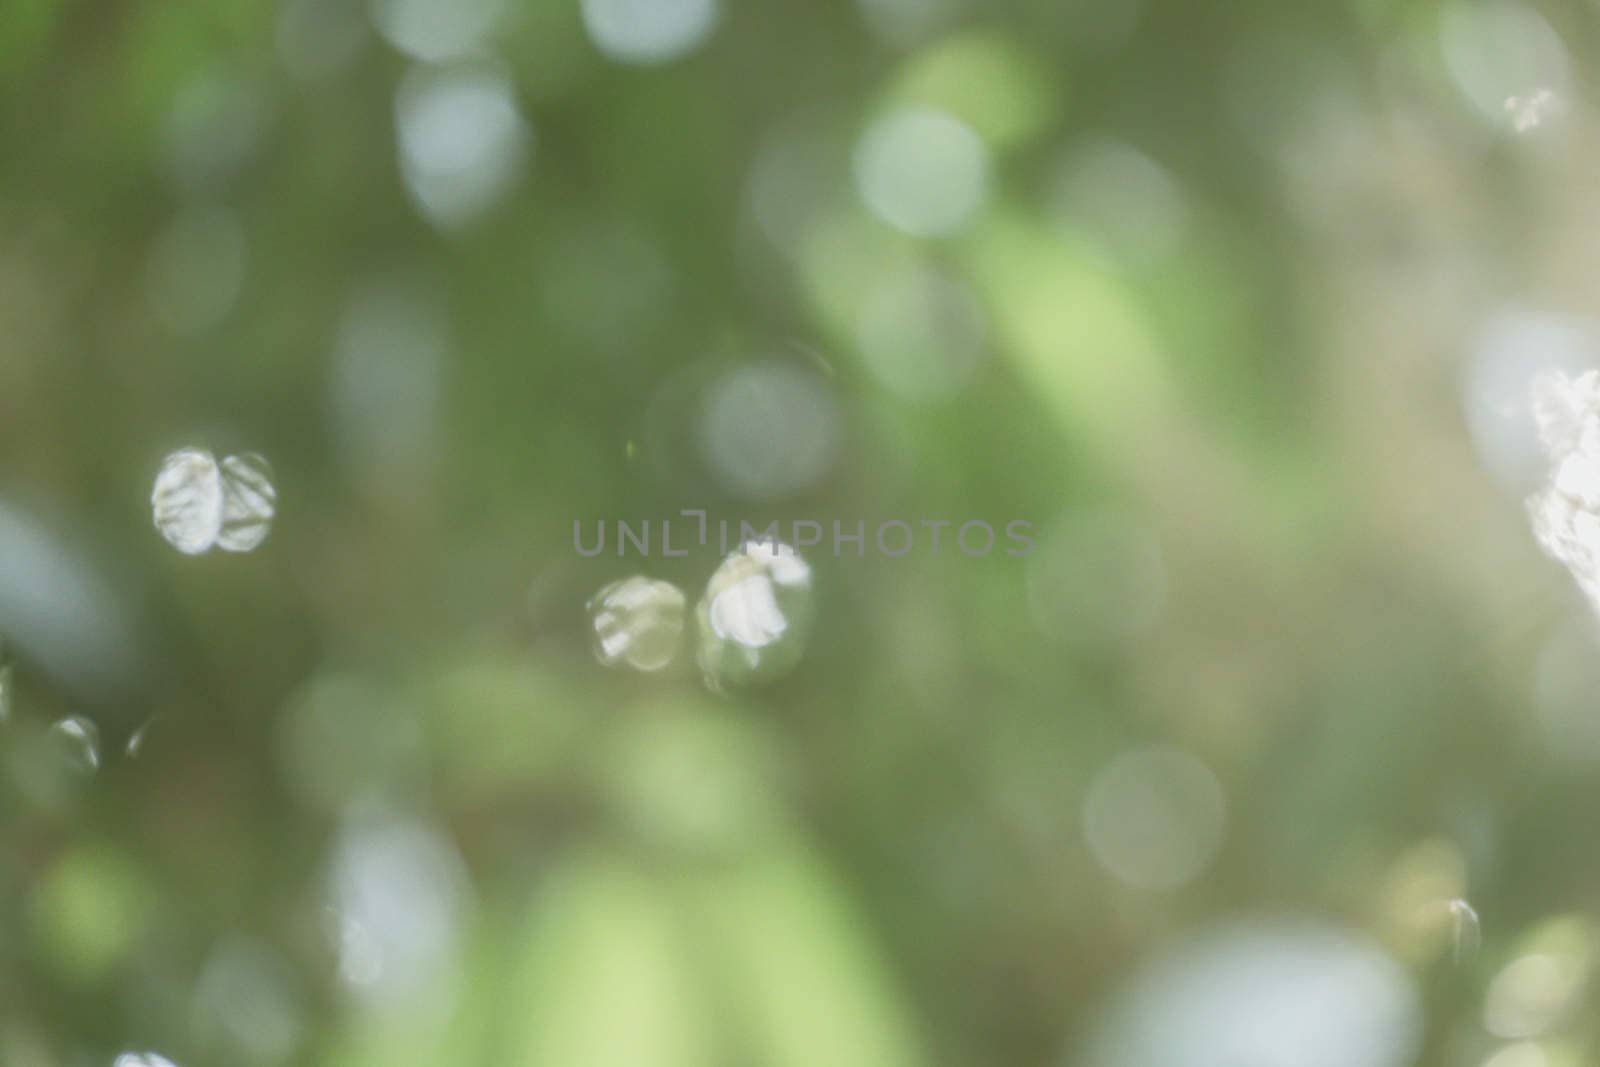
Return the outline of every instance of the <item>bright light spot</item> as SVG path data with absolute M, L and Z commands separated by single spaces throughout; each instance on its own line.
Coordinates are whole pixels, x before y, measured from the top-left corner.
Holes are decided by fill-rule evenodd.
M 1481 946 L 1481 926 L 1479 916 L 1473 907 L 1464 900 L 1454 899 L 1446 903 L 1451 926 L 1452 961 L 1458 964 L 1465 962 L 1475 956 Z
M 783 544 L 765 541 L 747 543 L 740 550 L 759 563 L 770 575 L 773 581 L 779 586 L 787 588 L 809 588 L 811 572 L 809 567 L 794 550 Z
M 73 772 L 86 775 L 92 774 L 101 767 L 100 731 L 94 722 L 81 716 L 71 716 L 53 723 L 50 732 L 51 742 L 62 765 Z
M 1584 980 L 1584 971 L 1578 959 L 1566 954 L 1534 953 L 1517 958 L 1500 971 L 1492 981 L 1485 996 L 1484 1025 L 1492 1033 L 1501 1038 L 1525 1038 L 1538 1036 L 1551 1028 L 1572 1006 Z
M 933 403 L 953 397 L 969 382 L 985 355 L 987 344 L 987 320 L 981 303 L 962 279 L 933 268 L 916 267 L 891 274 L 878 281 L 864 299 L 857 321 L 857 342 L 869 368 L 883 384 L 904 399 Z
M 1116 142 L 1097 142 L 1075 153 L 1060 170 L 1052 202 L 1058 218 L 1072 238 L 1089 241 L 1102 261 L 1144 269 L 1159 265 L 1176 254 L 1188 226 L 1188 210 L 1181 189 L 1161 166 L 1131 146 Z
M 796 666 L 802 654 L 814 611 L 810 567 L 787 544 L 749 541 L 727 557 L 712 576 L 697 609 L 700 645 L 699 661 L 708 684 L 713 687 L 774 679 Z
M 1467 424 L 1480 459 L 1490 474 L 1506 489 L 1523 495 L 1538 486 L 1546 473 L 1546 462 L 1530 400 L 1535 381 L 1548 372 L 1559 372 L 1570 377 L 1600 365 L 1600 323 L 1514 308 L 1497 312 L 1483 323 L 1470 347 L 1463 370 L 1463 403 Z
M 687 601 L 681 590 L 667 582 L 634 576 L 605 586 L 589 602 L 595 652 L 601 663 L 609 667 L 621 663 L 641 671 L 658 671 L 672 662 L 681 644 Z
M 240 938 L 229 938 L 218 945 L 208 957 L 196 982 L 192 1009 L 195 1031 L 211 1049 L 217 1062 L 235 1061 L 240 1058 L 255 1064 L 276 1064 L 289 1059 L 304 1034 L 303 1008 L 295 987 L 294 971 L 281 956 L 266 946 Z
M 199 554 L 211 549 L 220 530 L 222 518 L 222 497 L 219 467 L 209 452 L 196 449 L 184 449 L 167 456 L 156 478 L 151 500 L 155 525 L 169 543 L 185 554 Z
M 1093 779 L 1083 810 L 1084 833 L 1095 858 L 1117 879 L 1137 888 L 1157 891 L 1174 890 L 1194 880 L 1212 863 L 1221 840 L 1224 823 L 1224 802 L 1221 787 L 1209 769 L 1193 756 L 1174 748 L 1151 748 L 1122 755 Z
M 198 334 L 219 324 L 236 305 L 245 276 L 247 246 L 243 230 L 233 212 L 218 207 L 190 207 L 178 214 L 152 245 L 146 271 L 146 296 L 152 312 L 172 332 L 184 335 Z
M 736 588 L 725 591 L 711 601 L 708 619 L 718 637 L 733 641 L 748 649 L 759 650 L 779 640 L 788 628 L 788 622 L 777 602 L 772 583 L 763 578 L 741 582 Z
M 222 523 L 216 539 L 217 547 L 229 552 L 248 552 L 259 546 L 266 539 L 275 511 L 276 492 L 272 482 L 270 465 L 261 455 L 254 453 L 224 457 L 219 466 L 222 495 Z
M 326 80 L 349 68 L 359 56 L 367 39 L 367 24 L 357 0 L 285 0 L 279 10 L 275 36 L 279 57 L 291 76 L 303 82 L 314 83 Z
M 944 112 L 928 109 L 914 109 L 895 112 L 874 122 L 856 145 L 853 169 L 858 190 L 866 206 L 882 220 L 907 233 L 925 237 L 951 235 L 966 226 L 982 206 L 987 194 L 989 165 L 987 148 L 969 126 Z
M 70 550 L 64 538 L 35 522 L 31 517 L 0 501 L 0 633 L 47 671 L 82 694 L 100 698 L 124 696 L 128 686 L 136 684 L 141 664 L 122 603 L 85 559 Z
M 533 133 L 518 111 L 509 80 L 500 70 L 486 66 L 436 68 L 414 67 L 401 83 L 395 99 L 401 173 L 420 210 L 435 224 L 448 229 L 464 225 L 483 214 L 506 194 L 520 176 L 534 144 Z
M 581 0 L 582 17 L 592 42 L 601 53 L 616 61 L 631 64 L 661 64 L 680 58 L 699 47 L 715 29 L 719 16 L 717 0 Z
M 382 821 L 349 825 L 339 838 L 330 876 L 330 891 L 336 929 L 341 978 L 360 996 L 372 1004 L 393 1006 L 412 1002 L 453 967 L 469 892 L 466 871 L 449 839 L 420 824 Z
M 124 755 L 130 759 L 138 758 L 144 748 L 151 730 L 156 720 L 153 716 L 136 729 L 130 736 L 124 748 Z
M 1556 374 L 1541 377 L 1535 384 L 1533 399 L 1534 415 L 1541 441 L 1555 467 L 1545 488 L 1527 501 L 1534 532 L 1542 548 L 1552 558 L 1564 564 L 1595 607 L 1600 612 L 1600 371 L 1590 370 L 1572 380 Z
M 1540 441 L 1548 456 L 1557 459 L 1584 447 L 1585 440 L 1594 434 L 1596 420 L 1600 418 L 1600 371 L 1590 370 L 1570 379 L 1558 372 L 1549 372 L 1534 380 L 1530 400 Z
M 1561 118 L 1566 112 L 1565 104 L 1561 97 L 1547 89 L 1539 89 L 1525 95 L 1508 97 L 1505 103 L 1505 110 L 1514 130 L 1519 133 L 1526 133 L 1547 125 Z
M 748 499 L 773 499 L 798 493 L 817 484 L 831 470 L 838 451 L 839 417 L 834 395 L 820 376 L 797 365 L 775 359 L 738 366 L 710 385 L 700 429 L 701 452 L 713 476 L 725 490 Z
M 1496 125 L 1504 122 L 1506 101 L 1544 89 L 1559 95 L 1566 90 L 1569 79 L 1569 59 L 1560 36 L 1538 12 L 1520 3 L 1494 2 L 1453 5 L 1445 9 L 1441 26 L 1441 43 L 1447 69 L 1458 88 L 1485 121 Z
M 154 1052 L 125 1052 L 117 1056 L 112 1067 L 177 1067 L 172 1061 Z
M 1227 926 L 1190 940 L 1146 968 L 1103 1015 L 1096 1039 L 1081 1062 L 1090 1067 L 1326 1067 L 1407 1067 L 1418 1050 L 1423 1026 L 1419 996 L 1409 975 L 1374 944 L 1336 927 L 1312 921 L 1258 921 Z
M 372 0 L 372 18 L 378 32 L 395 48 L 423 61 L 436 62 L 466 55 L 478 49 L 492 32 L 502 13 L 502 0 Z
M 330 390 L 335 427 L 343 458 L 356 479 L 375 495 L 404 499 L 415 498 L 426 484 L 435 457 L 440 387 L 451 346 L 449 324 L 437 290 L 420 278 L 405 278 L 370 286 L 350 301 L 343 314 L 332 360 Z
M 168 454 L 155 480 L 151 501 L 155 526 L 169 543 L 185 554 L 198 555 L 215 546 L 229 552 L 250 552 L 266 538 L 275 512 L 275 491 L 266 459 L 253 453 L 226 457 L 219 465 L 208 451 L 190 448 Z

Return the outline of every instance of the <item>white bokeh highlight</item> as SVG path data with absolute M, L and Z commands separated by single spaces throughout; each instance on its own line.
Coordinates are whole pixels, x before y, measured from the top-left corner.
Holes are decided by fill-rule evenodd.
M 682 591 L 670 583 L 637 575 L 609 584 L 596 593 L 588 604 L 596 657 L 606 666 L 626 666 L 645 673 L 661 670 L 672 662 L 682 644 L 686 613 L 686 599 Z
M 221 523 L 215 541 L 217 547 L 230 552 L 250 552 L 266 539 L 276 512 L 276 495 L 270 464 L 258 453 L 226 456 L 218 465 L 222 497 Z
M 745 499 L 778 499 L 815 487 L 830 471 L 839 453 L 841 429 L 837 402 L 830 386 L 820 375 L 799 364 L 775 359 L 738 365 L 714 380 L 706 392 L 700 431 L 701 453 L 712 476 L 723 489 Z
M 1236 922 L 1191 938 L 1146 966 L 1098 1019 L 1097 1031 L 1085 1054 L 1071 1059 L 1088 1067 L 1410 1067 L 1421 1043 L 1422 1017 L 1420 998 L 1411 976 L 1376 945 L 1339 927 L 1310 919 L 1259 919 Z
M 1555 373 L 1543 376 L 1534 384 L 1532 405 L 1539 436 L 1552 466 L 1547 484 L 1527 501 L 1534 534 L 1545 554 L 1565 565 L 1592 605 L 1600 612 L 1600 371 L 1590 370 L 1574 378 Z
M 853 166 L 857 190 L 868 209 L 881 220 L 906 233 L 921 237 L 947 236 L 956 233 L 972 221 L 988 195 L 990 163 L 988 149 L 972 127 L 941 110 L 914 108 L 889 113 L 875 121 L 863 134 L 854 151 Z
M 534 133 L 519 111 L 508 76 L 495 65 L 479 64 L 450 67 L 415 66 L 405 77 L 397 92 L 395 108 L 400 169 L 407 189 L 421 213 L 440 228 L 453 229 L 474 221 L 498 203 L 520 179 L 534 146 Z
M 1084 836 L 1095 858 L 1108 873 L 1128 886 L 1151 891 L 1171 891 L 1192 882 L 1212 864 L 1221 842 L 1225 818 L 1224 793 L 1212 772 L 1194 756 L 1176 748 L 1160 747 L 1126 753 L 1112 762 L 1093 779 L 1083 809 Z
M 185 555 L 197 555 L 210 549 L 215 542 L 222 524 L 222 493 L 219 467 L 210 452 L 199 449 L 187 448 L 169 454 L 164 460 L 155 480 L 151 500 L 154 524 L 167 541 Z
M 155 1052 L 146 1051 L 142 1052 L 126 1052 L 119 1054 L 113 1062 L 113 1067 L 178 1067 L 173 1061 Z
M 1441 13 L 1440 44 L 1446 68 L 1454 84 L 1487 124 L 1504 124 L 1506 101 L 1544 89 L 1562 95 L 1570 82 L 1570 59 L 1561 37 L 1535 9 L 1517 2 L 1493 1 L 1449 6 Z
M 1530 400 L 1535 381 L 1552 373 L 1574 378 L 1589 368 L 1600 367 L 1600 321 L 1514 306 L 1496 310 L 1481 322 L 1468 342 L 1461 374 L 1463 411 L 1472 443 L 1485 470 L 1505 489 L 1521 497 L 1539 486 L 1547 474 L 1548 463 Z
M 1564 98 L 1548 88 L 1540 88 L 1527 93 L 1508 97 L 1504 106 L 1507 118 L 1513 131 L 1519 134 L 1526 134 L 1557 123 L 1565 117 L 1568 109 Z
M 438 831 L 417 822 L 378 817 L 353 820 L 340 836 L 331 866 L 329 888 L 341 979 L 356 997 L 374 1007 L 397 1008 L 421 1002 L 456 966 L 462 925 L 470 905 L 470 887 L 464 865 L 451 842 Z
M 748 541 L 728 556 L 712 575 L 697 608 L 699 660 L 705 682 L 712 688 L 774 680 L 796 667 L 803 653 L 814 613 L 812 571 L 804 559 L 791 547 L 778 541 Z
M 663 64 L 680 58 L 699 48 L 715 30 L 720 14 L 717 0 L 581 0 L 581 12 L 584 25 L 595 48 L 608 58 L 621 63 L 639 65 Z
M 267 536 L 276 513 L 276 494 L 269 463 L 256 453 L 225 457 L 220 463 L 206 449 L 186 448 L 170 453 L 163 461 L 152 490 L 151 503 L 154 525 L 167 541 L 185 555 L 199 555 L 215 547 L 231 552 L 248 552 L 259 546 Z
M 102 759 L 100 730 L 93 721 L 83 716 L 68 716 L 57 721 L 50 727 L 49 736 L 53 752 L 64 769 L 76 774 L 91 775 L 100 770 Z

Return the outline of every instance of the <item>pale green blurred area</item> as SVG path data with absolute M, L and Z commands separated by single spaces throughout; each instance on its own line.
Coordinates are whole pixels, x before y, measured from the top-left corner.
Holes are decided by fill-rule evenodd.
M 1566 573 L 1537 553 L 1521 500 L 1538 482 L 1516 422 L 1528 365 L 1593 357 L 1599 153 L 1588 76 L 1599 29 L 1591 4 L 851 0 L 714 6 L 705 35 L 643 63 L 652 4 L 640 0 L 609 33 L 569 0 L 507 0 L 469 49 L 430 67 L 338 0 L 7 0 L 0 12 L 0 1005 L 0 1067 L 90 1067 L 147 1048 L 184 1067 L 929 1067 L 1138 1066 L 1101 1032 L 1129 1013 L 1152 1035 L 1171 1022 L 1122 991 L 1218 925 L 1299 916 L 1392 965 L 1404 1023 L 1387 1045 L 1352 1022 L 1346 1066 L 1566 1067 L 1600 1058 L 1594 901 L 1600 890 L 1600 638 Z M 660 673 L 607 669 L 591 653 L 587 598 L 635 571 L 677 584 L 694 605 L 719 559 L 579 557 L 572 521 L 671 519 L 691 507 L 731 520 L 1031 520 L 1040 546 L 1029 558 L 812 553 L 811 640 L 784 678 L 715 692 L 687 647 Z M 268 456 L 279 495 L 271 537 L 254 553 L 181 556 L 151 527 L 150 486 L 165 453 L 187 446 Z M 808 464 L 772 468 L 703 429 L 704 400 L 743 367 L 802 373 L 821 413 Z M 905 115 L 937 116 L 930 157 L 877 174 L 867 145 Z M 409 46 L 446 47 L 449 17 Z M 1219 1063 L 1194 1044 L 1171 1067 Z

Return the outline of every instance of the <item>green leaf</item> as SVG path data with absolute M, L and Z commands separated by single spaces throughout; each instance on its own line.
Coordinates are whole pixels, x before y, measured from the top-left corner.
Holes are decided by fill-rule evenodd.
M 690 968 L 692 950 L 661 887 L 617 854 L 597 853 L 573 858 L 556 871 L 539 898 L 516 964 L 505 1012 L 510 1035 L 503 1063 L 512 1067 L 702 1067 L 714 1063 L 707 1017 Z
M 692 879 L 688 891 L 705 947 L 722 980 L 719 987 L 740 1027 L 744 1061 L 766 1067 L 911 1067 L 926 1062 L 909 1016 L 894 986 L 881 951 L 872 943 L 865 921 L 821 862 L 800 844 L 776 844 L 754 859 Z

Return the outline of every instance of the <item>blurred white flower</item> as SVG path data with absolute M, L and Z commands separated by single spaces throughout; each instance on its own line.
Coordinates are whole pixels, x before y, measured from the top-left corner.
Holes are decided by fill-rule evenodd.
M 1540 88 L 1529 93 L 1507 97 L 1504 107 L 1513 129 L 1516 133 L 1526 133 L 1544 126 L 1562 117 L 1566 111 L 1563 99 L 1548 89 Z
M 1570 379 L 1564 374 L 1553 371 L 1539 376 L 1532 384 L 1533 412 L 1541 443 L 1552 458 L 1559 459 L 1578 448 L 1586 423 L 1591 423 L 1600 413 L 1600 371 L 1588 370 Z
M 1540 377 L 1533 386 L 1533 411 L 1542 444 L 1552 463 L 1551 475 L 1544 488 L 1529 499 L 1528 506 L 1535 534 L 1545 553 L 1566 566 L 1596 609 L 1600 612 L 1600 371 L 1589 370 L 1572 379 L 1556 372 Z

